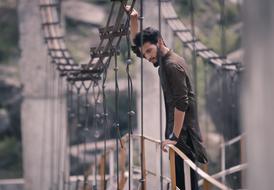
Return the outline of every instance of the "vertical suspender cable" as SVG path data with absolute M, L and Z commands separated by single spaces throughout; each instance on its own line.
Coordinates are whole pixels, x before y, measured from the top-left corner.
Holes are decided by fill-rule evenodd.
M 55 135 L 54 131 L 55 127 L 55 93 L 55 88 L 54 90 L 55 84 L 55 75 L 54 66 L 55 65 L 51 64 L 51 72 L 53 76 L 52 80 L 51 89 L 51 100 L 52 98 L 51 107 L 51 117 L 52 115 L 51 122 L 51 136 L 50 141 L 51 141 L 50 162 L 50 168 L 51 172 L 50 181 L 50 190 L 54 190 L 54 164 L 55 166 L 54 157 L 54 153 Z
M 136 114 L 135 113 L 132 109 L 133 93 L 133 88 L 132 81 L 129 70 L 129 66 L 132 62 L 131 58 L 130 43 L 129 31 L 127 34 L 126 39 L 127 37 L 127 50 L 128 52 L 126 64 L 126 70 L 128 82 L 128 135 L 129 139 L 128 142 L 129 142 L 128 146 L 129 156 L 128 154 L 129 168 L 129 173 L 128 182 L 129 188 L 127 189 L 131 190 L 131 143 L 132 125 L 132 116 Z M 128 25 L 130 25 L 130 23 L 128 20 Z M 127 27 L 130 28 L 130 26 Z M 129 17 L 128 19 L 130 19 Z
M 56 133 L 57 139 L 58 137 L 56 144 L 57 142 L 57 185 L 56 183 L 57 188 L 55 189 L 59 190 L 60 189 L 61 171 L 61 158 L 62 154 L 61 154 L 62 138 L 63 134 L 62 136 L 62 80 L 60 76 L 58 78 L 58 97 L 60 102 L 59 103 L 59 127 L 57 124 L 57 135 Z
M 128 160 L 129 164 L 128 169 L 129 176 L 128 177 L 128 189 L 131 190 L 131 143 L 132 125 L 132 118 L 135 113 L 132 109 L 133 93 L 133 88 L 132 79 L 130 75 L 129 66 L 132 62 L 131 55 L 131 51 L 130 46 L 131 48 L 130 36 L 129 36 L 131 31 L 130 30 L 130 13 L 132 10 L 136 0 L 134 0 L 132 3 L 130 12 L 128 13 L 128 17 L 126 23 L 128 31 L 126 36 L 127 44 L 127 52 L 126 69 L 128 85 L 128 139 Z
M 95 135 L 94 133 L 95 141 L 95 172 L 95 188 L 96 190 L 98 185 L 97 176 L 97 152 L 98 150 L 97 145 L 99 136 L 98 125 L 100 117 L 100 116 L 97 112 L 97 108 L 99 103 L 100 89 L 100 88 L 98 84 L 96 80 L 93 84 L 93 94 L 95 106 L 94 109 L 95 119 L 94 117 L 95 129 Z M 95 87 L 97 87 L 97 91 L 96 92 Z
M 162 121 L 162 100 L 161 83 L 159 80 L 159 93 L 160 101 L 159 99 L 160 113 L 159 111 L 160 117 L 160 141 L 162 144 L 163 139 L 162 138 L 163 134 L 162 130 L 163 126 Z M 161 186 L 160 184 L 160 189 L 163 190 L 163 153 L 160 149 L 160 180 Z M 161 0 L 158 0 L 158 24 L 160 36 L 162 36 L 161 23 Z M 162 59 L 160 59 L 158 58 L 160 66 L 162 66 Z
M 87 86 L 83 80 L 82 83 L 85 90 L 85 123 L 83 131 L 84 133 L 84 148 L 83 169 L 84 181 L 83 188 L 84 190 L 87 189 L 88 183 L 88 175 L 85 175 L 85 170 L 84 166 L 86 162 L 86 152 L 87 134 L 89 131 L 89 111 L 90 103 L 89 105 L 88 95 L 92 82 L 93 81 L 88 81 L 88 85 Z
M 143 158 L 144 160 L 144 134 L 143 123 L 144 125 L 143 118 L 143 56 L 141 56 L 141 155 L 140 153 L 141 161 L 141 180 L 140 178 L 141 186 L 141 190 L 145 190 L 145 181 L 144 176 L 145 178 L 144 163 L 145 165 Z M 143 24 L 144 14 L 143 5 L 144 1 L 142 0 L 140 0 L 140 23 L 141 41 L 141 48 L 143 45 Z
M 69 147 L 69 141 L 70 119 L 69 121 L 71 107 L 70 102 L 71 90 L 71 86 L 69 82 L 67 80 L 66 87 L 66 96 L 67 114 L 67 126 L 64 131 L 65 132 L 64 137 L 65 137 L 64 144 L 65 142 L 64 157 L 64 161 L 63 165 L 64 169 L 63 176 L 63 189 L 61 190 L 67 190 L 68 185 L 69 183 L 69 179 L 67 179 L 67 175 L 69 174 L 69 165 L 68 167 L 69 160 L 69 156 L 70 156 L 68 151 Z
M 207 106 L 208 96 L 208 75 L 209 71 L 208 70 L 209 64 L 209 60 L 207 60 L 203 62 L 204 68 L 204 96 L 205 102 L 204 107 L 205 123 L 204 122 L 205 130 L 205 146 L 208 146 L 208 141 L 209 125 L 209 118 L 206 107 Z M 203 185 L 204 190 L 209 190 L 209 183 L 205 181 Z M 208 164 L 205 164 L 203 168 L 205 172 L 208 172 Z
M 219 107 L 221 110 L 221 114 L 220 112 L 221 117 L 220 117 L 222 121 L 220 123 L 221 127 L 221 133 L 223 137 L 222 142 L 219 144 L 223 145 L 221 147 L 221 170 L 224 171 L 226 167 L 225 166 L 225 136 L 224 132 L 225 120 L 225 114 L 223 112 L 225 107 L 224 104 L 224 98 L 223 100 L 224 92 L 224 79 L 223 72 L 222 68 L 216 68 L 218 69 L 217 72 L 218 76 L 217 77 L 219 80 L 219 86 L 218 84 L 219 90 L 219 96 L 218 101 Z M 225 176 L 222 176 L 222 183 L 226 184 L 225 181 Z
M 193 51 L 192 52 L 192 59 L 193 73 L 194 85 L 194 89 L 196 96 L 196 103 L 198 99 L 197 84 L 197 61 L 196 57 L 197 59 L 196 52 L 196 47 L 195 42 L 196 44 L 195 35 L 195 26 L 194 11 L 194 7 L 193 0 L 190 0 L 190 6 L 191 26 L 192 42 Z M 196 106 L 196 110 L 198 110 L 197 103 L 195 104 Z
M 119 94 L 118 77 L 118 72 L 117 59 L 117 55 L 116 51 L 114 55 L 115 57 L 115 65 L 114 69 L 115 75 L 115 120 L 114 125 L 116 132 L 116 162 L 117 168 L 116 172 L 117 182 L 117 188 L 118 190 L 120 189 L 119 186 L 119 144 L 118 140 L 120 136 L 119 129 L 118 111 L 119 101 Z
M 103 70 L 103 77 L 102 86 L 103 110 L 103 116 L 104 134 L 104 174 L 103 178 L 104 182 L 104 190 L 106 190 L 106 158 L 107 151 L 106 150 L 106 141 L 108 134 L 107 136 L 108 128 L 108 124 L 107 120 L 108 116 L 107 109 L 106 99 L 105 90 L 106 87 L 105 84 L 107 77 L 107 73 L 110 62 L 110 59 L 108 59 L 108 61 L 104 67 Z
M 129 20 L 130 18 L 128 16 L 128 32 L 126 37 L 127 41 L 127 54 L 128 52 L 126 64 L 126 69 L 128 84 L 128 136 L 129 138 L 128 143 L 129 141 L 128 148 L 129 153 L 128 158 L 129 166 L 128 170 L 129 172 L 128 181 L 128 185 L 129 185 L 128 189 L 131 190 L 131 117 L 130 113 L 131 109 L 131 96 L 130 79 L 129 66 L 131 63 L 130 45 L 129 32 L 130 24 Z
M 71 173 L 70 171 L 70 167 L 72 163 L 71 162 L 72 149 L 71 148 L 72 133 L 73 129 L 72 131 L 73 126 L 72 124 L 75 118 L 74 107 L 73 108 L 74 103 L 73 98 L 73 91 L 74 81 L 71 81 L 70 84 L 70 96 L 69 103 L 70 101 L 69 123 L 68 127 L 70 128 L 68 130 L 69 134 L 69 139 L 68 143 L 69 149 L 69 169 L 68 174 L 69 172 L 68 186 L 68 190 L 71 190 L 71 186 L 70 173 Z
M 222 159 L 222 170 L 225 170 L 226 168 L 226 157 L 225 136 L 226 120 L 226 102 L 223 101 L 225 100 L 224 97 L 225 93 L 224 88 L 225 88 L 224 81 L 225 74 L 224 76 L 224 71 L 221 67 L 220 69 L 220 73 L 221 83 L 221 102 L 220 102 L 222 106 L 222 117 L 221 117 L 223 121 L 221 122 L 223 123 L 221 127 L 222 129 L 223 140 L 223 144 Z M 220 43 L 221 49 L 221 56 L 224 57 L 226 56 L 226 49 L 225 30 L 225 0 L 220 0 L 219 3 L 220 3 L 221 13 L 220 21 L 221 33 L 221 45 Z M 222 178 L 222 181 L 225 185 L 226 183 L 226 178 L 224 175 Z
M 105 87 L 105 83 L 107 75 L 107 67 L 105 67 L 104 70 L 103 77 L 102 88 L 103 104 L 103 114 L 104 136 L 104 174 L 103 178 L 104 182 L 104 189 L 102 190 L 106 190 L 106 152 L 107 154 L 106 150 L 106 146 L 107 130 L 107 117 L 106 104 Z
M 77 148 L 77 168 L 79 168 L 81 163 L 80 163 L 81 161 L 80 156 L 80 152 L 79 135 L 79 130 L 81 126 L 80 119 L 80 93 L 82 85 L 82 84 L 81 82 L 79 86 L 78 87 L 77 82 L 74 83 L 76 84 L 74 84 L 76 88 L 77 96 L 76 114 L 77 128 L 76 126 L 77 134 L 77 146 L 76 144 Z M 80 177 L 79 173 L 77 173 L 77 179 L 76 183 L 75 190 L 78 190 L 79 189 Z

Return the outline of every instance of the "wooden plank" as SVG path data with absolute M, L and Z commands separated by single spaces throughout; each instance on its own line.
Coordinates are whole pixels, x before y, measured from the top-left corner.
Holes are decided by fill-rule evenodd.
M 144 181 L 140 183 L 144 184 L 142 186 L 142 190 L 146 190 L 146 167 L 145 152 L 145 144 L 144 140 L 145 140 L 144 136 L 141 136 L 141 145 L 142 155 L 141 160 L 142 158 L 142 165 L 143 163 L 142 168 L 142 175 L 144 179 L 143 179 Z
M 100 178 L 101 178 L 100 182 L 100 186 L 102 190 L 106 189 L 105 188 L 105 184 L 106 184 L 104 180 L 105 170 L 105 155 L 102 155 L 100 159 L 99 168 Z
M 190 169 L 189 165 L 185 162 L 184 163 L 184 176 L 185 180 L 184 178 L 185 182 L 185 190 L 191 190 L 191 180 L 190 173 Z
M 211 185 L 206 179 L 203 184 L 203 190 L 210 190 L 211 189 Z M 208 173 L 208 164 L 204 164 L 202 167 L 203 170 L 207 173 Z
M 125 169 L 126 159 L 126 155 L 125 142 L 122 138 L 121 143 L 122 143 L 122 147 L 120 149 L 119 154 L 119 158 L 120 174 L 119 189 L 119 190 L 123 190 L 126 183 L 126 179 L 127 180 L 124 174 L 125 174 Z
M 227 190 L 231 189 L 229 188 L 225 185 L 221 183 L 215 179 L 210 176 L 202 170 L 194 163 L 182 152 L 176 147 L 173 145 L 166 145 L 171 149 L 172 149 L 187 163 L 192 169 L 196 171 L 198 175 L 199 175 L 206 180 L 207 180 L 212 184 L 217 187 L 223 190 Z
M 175 161 L 175 151 L 173 149 L 169 149 L 170 164 L 170 168 L 171 184 L 171 190 L 176 190 L 176 176 Z

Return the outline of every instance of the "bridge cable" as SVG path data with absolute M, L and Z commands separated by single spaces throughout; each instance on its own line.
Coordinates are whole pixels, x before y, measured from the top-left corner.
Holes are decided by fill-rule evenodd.
M 194 91 L 196 95 L 196 102 L 197 102 L 198 102 L 197 79 L 197 54 L 196 49 L 195 32 L 195 21 L 194 14 L 195 8 L 193 2 L 193 0 L 190 0 L 190 9 L 191 29 L 192 41 L 191 43 L 193 48 L 192 55 L 192 65 L 193 71 L 194 87 Z M 195 105 L 196 112 L 197 111 L 198 111 L 197 103 Z
M 60 114 L 58 118 L 59 118 L 59 127 L 57 124 L 57 129 L 56 133 L 57 138 L 58 138 L 56 143 L 57 145 L 57 179 L 57 188 L 55 189 L 59 190 L 60 188 L 61 182 L 60 184 L 61 174 L 61 164 L 62 150 L 61 152 L 63 138 L 62 131 L 63 126 L 62 125 L 62 88 L 63 88 L 62 84 L 62 80 L 60 76 L 58 76 L 58 87 L 57 85 L 58 90 L 59 106 L 59 114 Z
M 119 91 L 118 78 L 118 74 L 117 57 L 117 52 L 115 52 L 114 55 L 115 67 L 114 65 L 115 79 L 115 117 L 114 115 L 115 120 L 113 125 L 116 131 L 116 164 L 117 168 L 116 172 L 117 182 L 117 189 L 121 189 L 119 187 L 119 142 L 118 142 L 120 139 L 121 147 L 124 145 L 122 145 L 120 132 L 119 125 L 119 108 L 118 110 L 119 104 Z
M 159 109 L 160 121 L 160 141 L 162 144 L 163 138 L 163 126 L 162 119 L 163 115 L 162 102 L 163 101 L 162 92 L 161 83 L 159 79 L 159 103 L 160 111 Z M 163 152 L 161 150 L 161 145 L 160 148 L 160 185 L 160 190 L 163 190 Z M 161 0 L 158 0 L 158 25 L 160 36 L 162 36 L 162 28 L 161 19 L 162 15 L 161 10 Z M 159 64 L 162 65 L 162 59 L 158 57 Z M 158 55 L 159 57 L 159 54 Z
M 76 102 L 76 128 L 77 140 L 76 144 L 77 142 L 76 148 L 77 146 L 77 170 L 80 168 L 80 161 L 81 163 L 80 155 L 80 151 L 79 134 L 80 133 L 79 131 L 81 126 L 80 117 L 80 99 L 81 97 L 80 92 L 83 85 L 81 84 L 83 83 L 78 84 L 76 82 L 73 84 L 76 90 L 77 101 Z M 76 184 L 75 186 L 75 190 L 78 190 L 79 188 L 80 179 L 80 175 L 76 170 L 77 176 Z
M 51 119 L 52 117 L 51 124 L 51 134 L 50 139 L 51 143 L 50 158 L 51 156 L 50 163 L 50 168 L 51 172 L 50 181 L 50 190 L 54 190 L 54 177 L 55 159 L 54 155 L 55 139 L 55 86 L 56 74 L 54 69 L 54 65 L 52 63 L 50 68 L 52 76 L 53 76 L 51 83 L 51 95 L 52 99 L 51 106 Z
M 128 179 L 128 189 L 131 190 L 131 163 L 132 165 L 131 160 L 131 136 L 133 132 L 132 129 L 132 118 L 135 114 L 136 113 L 132 110 L 133 102 L 133 85 L 129 67 L 132 63 L 131 54 L 131 49 L 130 32 L 130 21 L 129 23 L 130 18 L 130 14 L 128 14 L 127 22 L 128 26 L 128 32 L 126 36 L 127 48 L 127 53 L 126 68 L 128 87 L 128 128 L 128 158 L 129 164 L 128 168 L 129 172 Z
M 108 117 L 106 103 L 105 86 L 105 84 L 107 76 L 107 67 L 105 67 L 103 73 L 102 89 L 103 107 L 103 118 L 104 134 L 104 174 L 103 179 L 104 183 L 103 183 L 104 185 L 103 190 L 106 190 L 106 153 L 107 155 L 106 148 L 107 131 L 108 125 L 107 119 Z
M 100 117 L 100 115 L 101 114 L 97 113 L 98 104 L 100 103 L 99 99 L 101 91 L 99 84 L 96 82 L 94 82 L 93 85 L 93 90 L 94 108 L 94 123 L 95 131 L 94 135 L 95 143 L 95 152 L 94 156 L 95 162 L 95 183 L 93 188 L 96 190 L 98 186 L 97 183 L 98 182 L 97 177 L 97 155 L 98 149 L 97 145 L 99 136 L 100 136 L 98 128 L 99 121 Z M 97 87 L 97 91 L 96 89 Z
M 140 81 L 141 83 L 141 120 L 141 143 L 140 141 L 141 149 L 140 157 L 141 159 L 141 178 L 139 181 L 141 184 L 141 190 L 145 190 L 145 179 L 144 156 L 144 119 L 143 115 L 144 105 L 143 97 L 144 93 L 143 88 L 143 77 L 144 71 L 143 67 L 144 61 L 143 56 L 141 56 L 141 69 L 140 67 L 141 77 Z M 143 29 L 144 11 L 144 7 L 143 5 L 144 1 L 142 0 L 140 0 L 140 18 L 139 16 L 140 22 L 141 45 L 141 48 L 143 45 Z
M 72 90 L 72 86 L 70 82 L 68 81 L 67 80 L 66 87 L 66 99 L 67 111 L 66 109 L 67 115 L 67 125 L 64 136 L 65 138 L 64 142 L 65 144 L 64 157 L 64 161 L 63 165 L 64 169 L 63 176 L 63 190 L 69 190 L 69 184 L 70 170 L 69 172 L 70 155 L 69 150 L 70 152 L 70 128 L 71 124 L 70 120 L 71 108 L 72 110 L 71 104 Z
M 226 121 L 227 112 L 225 98 L 225 83 L 224 76 L 225 78 L 224 71 L 221 67 L 219 72 L 221 80 L 220 79 L 221 95 L 221 100 L 220 100 L 222 111 L 223 109 L 222 116 L 222 122 L 221 127 L 223 138 L 223 153 L 222 166 L 223 166 L 222 170 L 225 170 L 226 168 L 226 149 L 225 145 L 226 139 L 225 129 L 227 128 L 227 119 Z M 220 7 L 220 15 L 221 13 L 220 19 L 221 39 L 221 45 L 220 43 L 221 49 L 221 57 L 226 57 L 226 38 L 225 27 L 226 23 L 225 16 L 225 0 L 221 0 L 219 1 Z M 226 179 L 226 175 L 222 177 L 222 181 L 225 185 L 227 183 Z M 223 61 L 222 59 L 223 63 L 225 63 L 224 59 Z
M 91 87 L 92 83 L 92 81 L 87 81 L 88 85 L 83 81 L 82 80 L 82 84 L 84 88 L 85 92 L 85 122 L 83 130 L 83 135 L 84 147 L 83 170 L 84 181 L 83 185 L 83 189 L 86 190 L 88 186 L 88 168 L 86 172 L 84 166 L 86 163 L 86 156 L 87 146 L 86 148 L 87 140 L 87 135 L 89 131 L 89 120 L 90 104 L 88 99 L 89 91 Z
M 75 119 L 76 115 L 74 111 L 74 104 L 75 104 L 73 100 L 73 89 L 75 81 L 70 81 L 70 88 L 69 103 L 70 107 L 69 112 L 69 123 L 68 127 L 69 133 L 69 139 L 68 143 L 69 149 L 69 173 L 68 186 L 68 190 L 71 190 L 71 184 L 70 175 L 71 171 L 72 159 L 71 160 L 72 152 L 72 146 L 71 148 L 72 142 L 72 135 L 74 124 Z

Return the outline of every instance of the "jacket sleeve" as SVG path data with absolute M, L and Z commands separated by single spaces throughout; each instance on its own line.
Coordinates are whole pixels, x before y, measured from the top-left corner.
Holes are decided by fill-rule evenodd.
M 187 76 L 183 67 L 177 64 L 169 64 L 166 68 L 167 73 L 167 77 L 168 83 L 170 86 L 173 102 L 178 110 L 185 112 L 187 110 L 189 103 L 188 91 L 187 80 Z

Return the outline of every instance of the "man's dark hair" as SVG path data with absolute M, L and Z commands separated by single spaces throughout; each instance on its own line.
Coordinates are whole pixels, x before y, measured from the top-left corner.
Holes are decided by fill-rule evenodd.
M 143 44 L 147 42 L 150 42 L 152 44 L 157 44 L 159 38 L 162 38 L 159 31 L 151 27 L 148 27 L 143 30 Z M 136 47 L 140 48 L 141 46 L 141 32 L 139 32 L 134 39 L 134 43 L 136 46 Z

